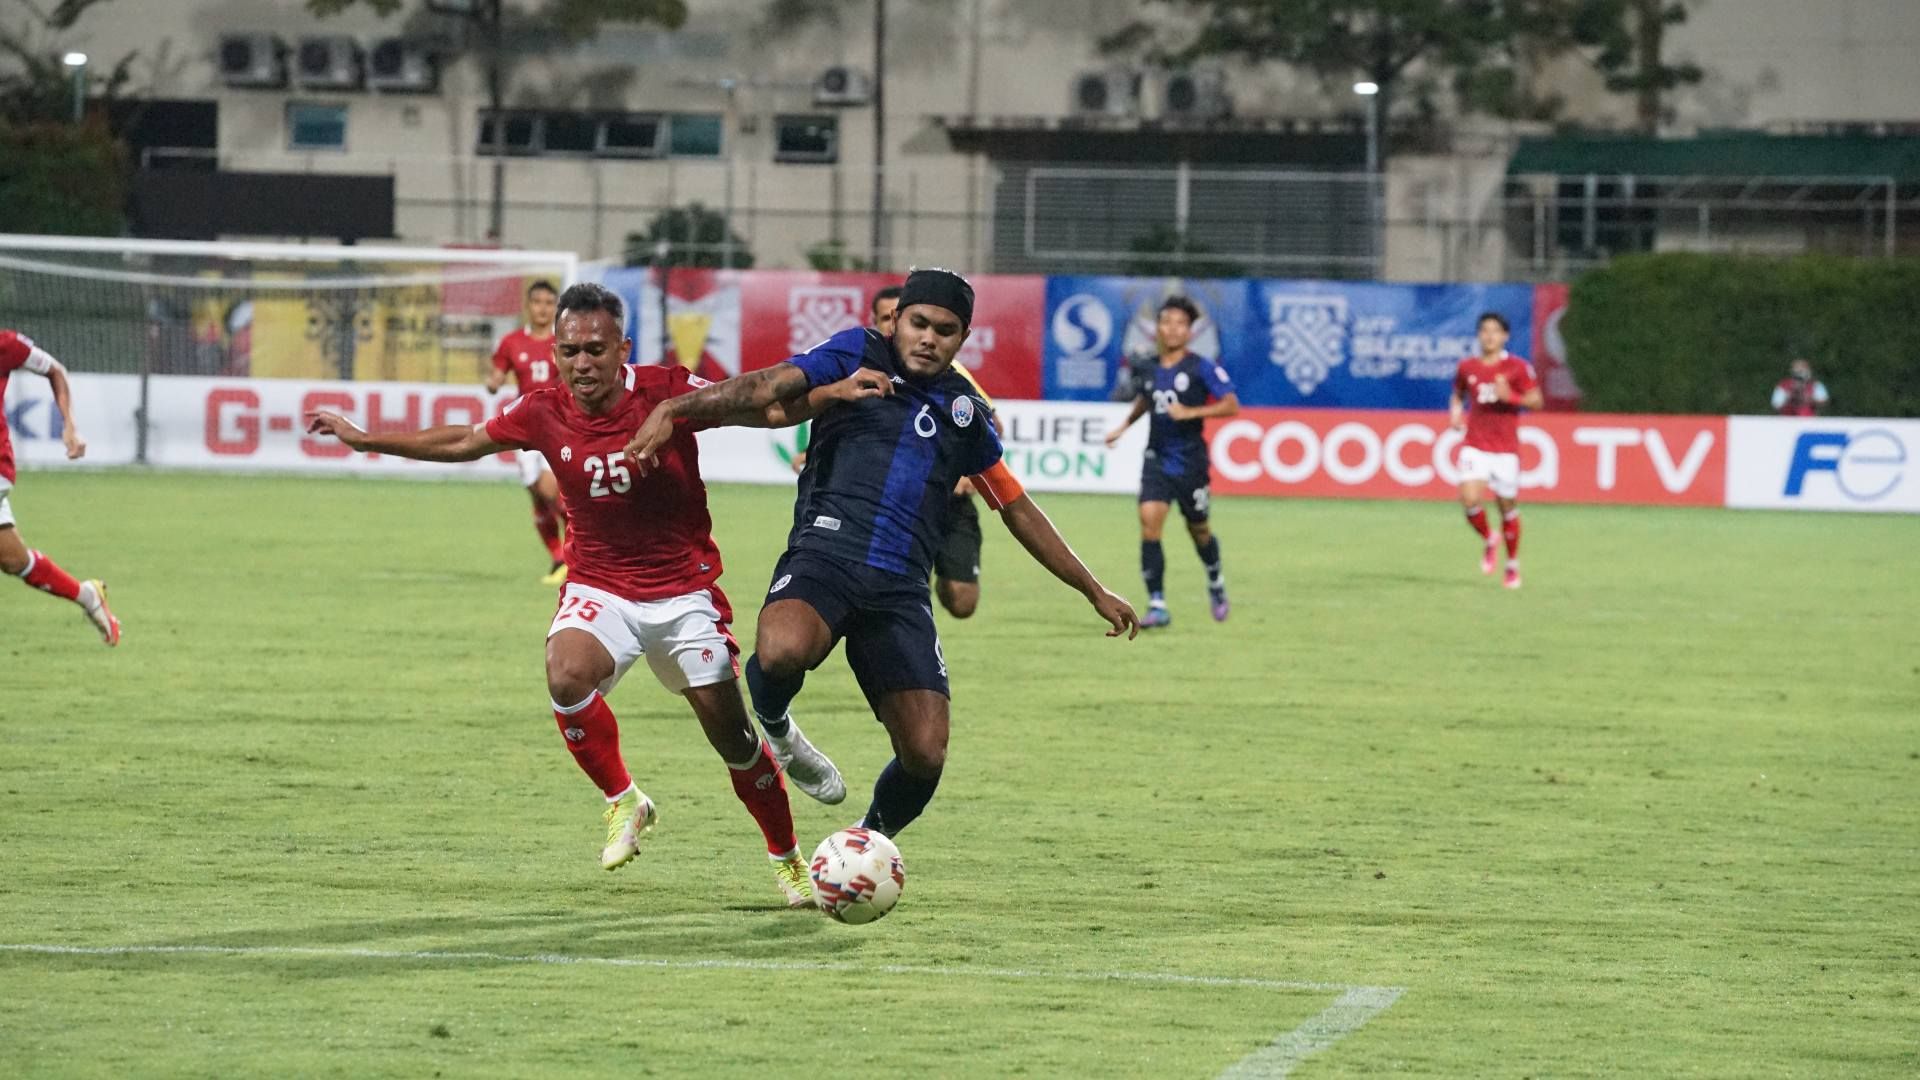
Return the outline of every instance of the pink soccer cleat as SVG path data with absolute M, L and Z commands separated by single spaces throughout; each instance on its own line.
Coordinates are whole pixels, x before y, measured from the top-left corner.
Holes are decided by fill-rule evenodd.
M 1520 572 L 1517 564 L 1510 564 L 1506 569 L 1503 582 L 1504 587 L 1511 590 L 1520 588 L 1522 583 Z
M 1498 542 L 1490 537 L 1485 544 L 1481 566 L 1481 574 L 1490 575 L 1495 571 L 1497 564 Z

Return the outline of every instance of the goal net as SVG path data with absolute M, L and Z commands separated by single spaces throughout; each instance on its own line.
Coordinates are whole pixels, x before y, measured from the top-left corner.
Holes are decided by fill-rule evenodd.
M 76 372 L 469 383 L 484 378 L 495 342 L 521 320 L 526 287 L 540 279 L 562 288 L 578 274 L 574 253 L 488 249 L 220 243 L 0 235 L 0 323 L 24 331 Z

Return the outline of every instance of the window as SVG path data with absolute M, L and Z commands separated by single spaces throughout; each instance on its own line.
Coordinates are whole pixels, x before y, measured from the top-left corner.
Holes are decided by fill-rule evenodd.
M 511 156 L 538 153 L 538 118 L 531 114 L 507 112 L 498 117 L 482 112 L 478 152 L 484 154 L 495 153 L 503 138 L 505 152 Z
M 580 113 L 551 112 L 544 115 L 542 122 L 542 148 L 545 153 L 568 154 L 591 154 L 596 148 L 599 124 L 595 117 Z
M 722 152 L 722 117 L 717 114 L 673 114 L 670 120 L 669 146 L 671 155 L 679 157 L 720 157 Z
M 345 150 L 346 144 L 347 106 L 337 105 L 291 102 L 286 107 L 287 146 L 291 150 Z
M 603 123 L 600 150 L 604 156 L 626 157 L 656 157 L 660 155 L 663 126 L 660 116 L 644 114 L 628 114 L 608 117 Z
M 837 116 L 779 116 L 775 118 L 774 161 L 784 163 L 835 163 L 838 159 Z

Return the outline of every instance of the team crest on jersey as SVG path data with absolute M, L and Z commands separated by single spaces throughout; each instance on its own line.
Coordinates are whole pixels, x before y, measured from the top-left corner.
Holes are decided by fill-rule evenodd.
M 696 389 L 706 388 L 713 385 L 711 382 L 697 375 L 689 374 L 687 378 L 688 385 Z
M 1176 392 L 1184 393 L 1188 390 L 1191 384 L 1189 375 L 1185 372 L 1181 372 L 1176 375 L 1174 382 Z
M 973 402 L 970 397 L 963 395 L 954 399 L 951 406 L 951 414 L 954 421 L 958 426 L 964 428 L 970 426 L 974 419 L 975 413 Z
M 568 446 L 563 446 L 560 454 L 562 462 L 571 462 L 573 455 L 570 445 Z
M 784 589 L 791 582 L 791 575 L 787 574 L 781 576 L 772 586 L 769 591 L 771 593 L 776 593 Z

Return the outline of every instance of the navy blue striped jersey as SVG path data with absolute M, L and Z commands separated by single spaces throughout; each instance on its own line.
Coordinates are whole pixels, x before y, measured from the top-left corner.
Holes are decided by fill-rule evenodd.
M 940 541 L 950 495 L 960 479 L 987 471 L 1002 459 L 1002 446 L 990 420 L 990 410 L 962 375 L 950 370 L 925 383 L 908 377 L 891 341 L 871 329 L 850 329 L 837 334 L 805 354 L 791 358 L 814 388 L 841 380 L 864 366 L 892 376 L 893 395 L 832 406 L 814 420 L 806 464 L 802 473 L 790 549 L 817 552 L 925 581 Z
M 1149 465 L 1156 464 L 1169 476 L 1183 476 L 1206 468 L 1208 462 L 1203 420 L 1174 421 L 1168 414 L 1168 406 L 1174 402 L 1197 408 L 1234 392 L 1230 377 L 1219 363 L 1188 352 L 1174 365 L 1155 364 L 1136 378 L 1136 394 L 1150 403 L 1148 448 L 1146 452 Z

